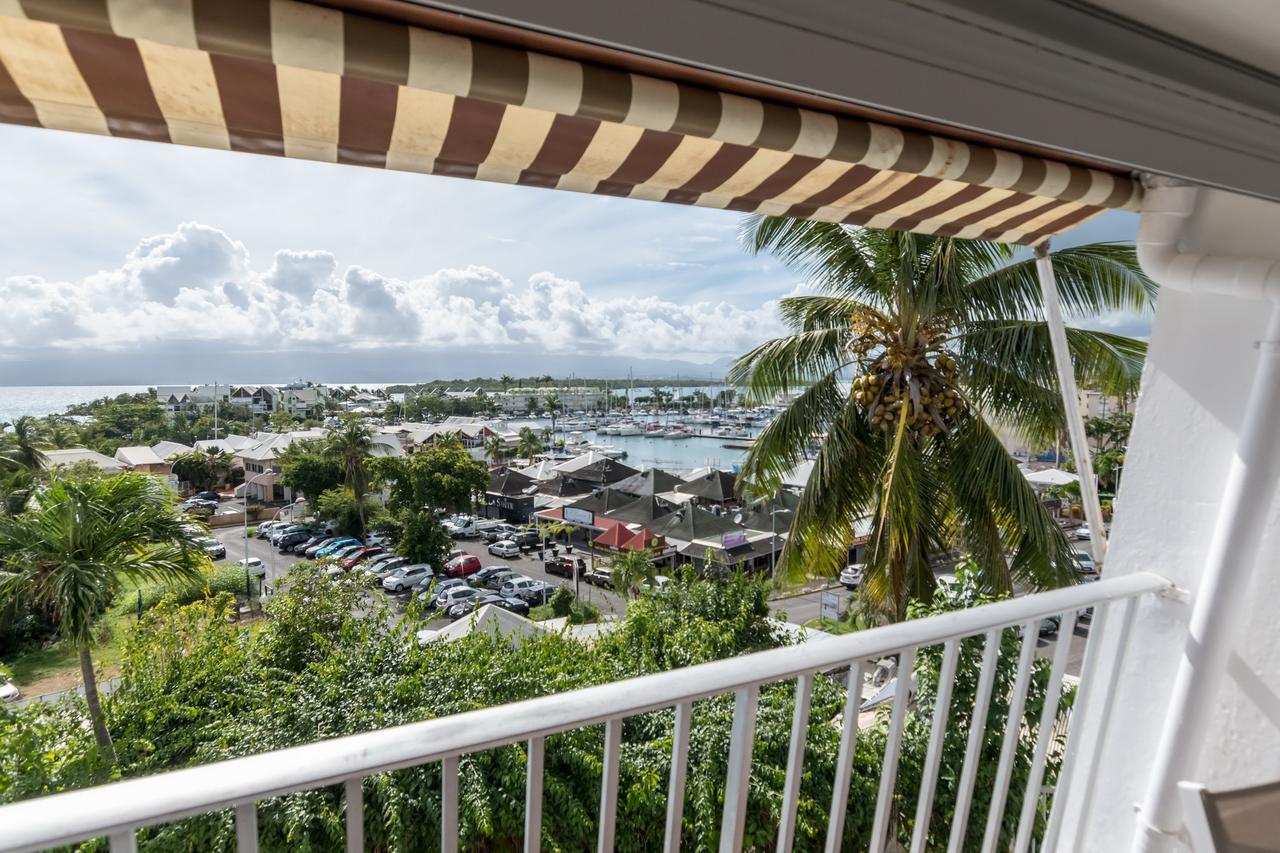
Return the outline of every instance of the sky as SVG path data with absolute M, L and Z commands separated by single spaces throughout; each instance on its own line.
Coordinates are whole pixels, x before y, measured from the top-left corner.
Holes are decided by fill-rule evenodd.
M 775 300 L 804 286 L 801 278 L 768 257 L 745 253 L 736 240 L 742 216 L 731 212 L 0 125 L 0 188 L 0 385 L 205 382 L 388 381 L 546 372 L 560 375 L 721 375 L 730 358 L 781 332 Z M 1136 216 L 1108 212 L 1056 243 L 1133 239 Z M 1101 326 L 1145 336 L 1147 320 L 1120 316 L 1101 319 Z

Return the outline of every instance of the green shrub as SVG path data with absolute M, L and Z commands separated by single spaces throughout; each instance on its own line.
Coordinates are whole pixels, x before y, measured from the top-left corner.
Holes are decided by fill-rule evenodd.
M 569 616 L 575 599 L 575 596 L 570 588 L 563 586 L 556 590 L 548 602 L 548 604 L 555 618 L 564 618 Z

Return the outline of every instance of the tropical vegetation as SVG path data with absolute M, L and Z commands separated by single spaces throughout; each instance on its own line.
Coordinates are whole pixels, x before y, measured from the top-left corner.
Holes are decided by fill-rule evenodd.
M 871 519 L 863 595 L 888 618 L 902 619 L 910 600 L 928 599 L 934 587 L 932 561 L 958 547 L 972 554 L 985 586 L 993 591 L 1060 586 L 1074 580 L 1072 549 L 1001 443 L 1000 428 L 1043 439 L 1054 434 L 1064 422 L 1048 331 L 1041 313 L 1041 291 L 1033 259 L 1003 244 L 756 216 L 744 224 L 743 241 L 751 252 L 769 252 L 809 281 L 808 291 L 781 300 L 780 311 L 790 334 L 764 343 L 737 359 L 729 378 L 757 402 L 796 392 L 794 402 L 762 432 L 745 459 L 739 483 L 758 496 L 775 493 L 786 475 L 811 456 L 812 473 L 794 516 L 781 564 L 791 575 L 833 575 L 843 566 L 856 522 Z M 1149 311 L 1157 289 L 1139 270 L 1132 245 L 1098 244 L 1062 249 L 1051 254 L 1063 308 L 1072 319 L 1116 311 Z M 1071 327 L 1067 335 L 1078 383 L 1111 394 L 1130 394 L 1137 384 L 1146 348 L 1143 342 L 1104 331 Z
M 763 584 L 737 574 L 714 584 L 682 577 L 666 595 L 641 595 L 618 624 L 589 646 L 556 633 L 517 644 L 481 631 L 453 642 L 413 643 L 416 622 L 398 620 L 380 606 L 357 618 L 352 612 L 366 606 L 359 586 L 345 579 L 329 580 L 304 563 L 267 606 L 271 619 L 253 630 L 227 620 L 230 602 L 224 595 L 183 607 L 170 600 L 145 613 L 125 643 L 121 686 L 103 702 L 120 760 L 112 770 L 86 728 L 81 700 L 0 711 L 0 799 L 8 801 L 407 723 L 786 645 L 790 640 L 769 623 Z M 674 715 L 667 709 L 634 716 L 624 723 L 619 785 L 616 850 L 645 851 L 661 847 Z M 524 818 L 525 747 L 515 744 L 461 757 L 459 777 L 460 850 L 519 850 Z M 547 738 L 542 847 L 560 850 L 593 849 L 596 836 L 602 748 L 599 726 Z M 440 764 L 432 764 L 371 776 L 364 782 L 364 826 L 369 850 L 434 851 L 439 843 Z M 717 848 L 734 705 L 731 694 L 699 702 L 694 709 L 683 820 L 683 849 L 709 851 Z M 795 697 L 793 681 L 761 689 L 746 816 L 746 849 L 774 847 Z M 846 695 L 839 677 L 815 677 L 798 811 L 796 850 L 823 847 Z M 258 813 L 260 847 L 268 851 L 343 848 L 344 805 L 341 785 L 261 801 Z M 926 849 L 945 847 L 976 689 L 981 640 L 963 643 Z M 903 843 L 910 839 L 938 679 L 939 655 L 926 650 L 918 657 L 918 697 L 904 728 L 891 832 Z M 846 850 L 866 845 L 889 725 L 883 711 L 859 730 L 842 836 Z M 138 839 L 142 850 L 229 849 L 235 845 L 233 813 L 223 811 L 144 829 Z M 1000 849 L 1010 846 L 1048 683 L 1048 662 L 1036 663 L 1026 705 L 1017 721 L 1013 774 Z M 998 762 L 1013 685 L 1018 637 L 1013 629 L 1005 633 L 978 766 L 992 768 Z M 977 785 L 965 849 L 978 849 L 993 786 Z M 958 599 L 915 607 L 912 617 L 976 602 L 971 586 Z M 1060 741 L 1050 752 L 1044 784 L 1054 785 L 1061 755 Z
M 24 606 L 48 613 L 56 623 L 61 640 L 77 648 L 89 718 L 95 739 L 108 760 L 114 762 L 111 737 L 101 706 L 91 649 L 94 622 L 127 585 L 198 581 L 207 559 L 183 527 L 185 522 L 174 509 L 172 492 L 150 475 L 128 473 L 110 477 L 56 478 L 39 492 L 38 500 L 16 516 L 0 517 L 0 551 L 5 571 L 0 574 L 0 602 Z

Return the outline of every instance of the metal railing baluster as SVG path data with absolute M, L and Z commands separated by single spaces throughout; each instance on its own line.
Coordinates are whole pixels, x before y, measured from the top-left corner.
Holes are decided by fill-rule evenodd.
M 346 845 L 348 853 L 362 853 L 364 846 L 364 822 L 363 793 L 362 789 L 363 777 L 354 777 L 346 780 L 344 784 L 345 802 Z
M 831 801 L 827 836 L 824 851 L 828 853 L 839 853 L 842 845 L 845 818 L 852 767 L 853 754 L 858 730 L 858 713 L 862 702 L 863 662 L 859 662 L 850 665 L 846 700 L 843 713 L 841 735 Z
M 993 786 L 982 848 L 983 853 L 994 853 L 999 839 L 1015 755 L 1021 736 L 1021 720 L 1038 641 L 1039 620 L 1026 622 L 1022 626 L 1022 644 L 1006 721 L 1001 751 Z
M 948 853 L 960 853 L 965 838 L 982 744 L 985 731 L 996 667 L 1000 650 L 1003 628 L 997 628 L 986 632 L 979 681 L 976 691 L 964 761 L 957 789 L 957 795 L 948 844 Z
M 542 737 L 530 738 L 527 744 L 527 767 L 525 815 L 524 853 L 539 853 L 541 840 L 544 769 L 544 751 L 545 743 Z
M 684 702 L 675 706 L 675 720 L 672 744 L 672 761 L 669 786 L 664 844 L 664 853 L 678 853 L 680 846 L 684 805 L 685 786 L 687 771 L 687 756 L 690 734 L 692 702 Z
M 795 824 L 805 752 L 814 678 L 813 673 L 803 673 L 796 678 L 794 712 L 783 797 L 777 847 L 778 853 L 789 853 L 794 843 Z
M 934 798 L 942 751 L 942 744 L 945 738 L 959 650 L 959 640 L 952 639 L 944 645 L 942 665 L 939 674 L 930 738 L 927 750 L 918 800 L 910 853 L 924 853 L 931 819 Z
M 895 788 L 901 741 L 907 707 L 910 701 L 911 688 L 916 649 L 910 648 L 901 652 L 888 736 L 882 761 L 880 782 L 870 846 L 872 853 L 885 849 Z
M 136 830 L 125 830 L 125 831 L 114 833 L 109 836 L 109 845 L 110 853 L 137 853 Z
M 256 801 L 237 805 L 235 809 L 235 821 L 237 841 L 237 850 L 243 853 L 255 853 L 258 849 L 258 826 Z
M 600 809 L 598 844 L 598 853 L 608 853 L 613 850 L 615 838 L 619 767 L 623 718 L 613 718 L 606 722 Z
M 1060 701 L 1062 683 L 1078 613 L 1072 611 L 1064 615 L 1060 622 L 1048 685 L 1038 727 L 1032 762 L 1024 792 L 1014 846 L 1015 853 L 1024 853 L 1028 848 L 1035 822 L 1035 814 L 1049 746 Z
M 759 683 L 737 689 L 735 693 L 735 702 L 719 849 L 723 853 L 737 853 L 741 851 L 753 753 Z
M 453 756 L 442 760 L 441 766 L 441 853 L 458 853 L 458 785 L 459 757 Z

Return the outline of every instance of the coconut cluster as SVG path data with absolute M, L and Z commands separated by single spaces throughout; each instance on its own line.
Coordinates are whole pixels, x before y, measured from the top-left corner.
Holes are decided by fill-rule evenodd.
M 851 391 L 855 401 L 864 408 L 872 425 L 886 431 L 895 430 L 905 409 L 906 429 L 918 437 L 927 437 L 950 431 L 967 406 L 955 387 L 956 363 L 943 346 L 947 336 L 943 330 L 923 330 L 910 337 L 895 333 L 885 336 L 875 335 L 875 329 L 854 327 L 858 334 L 852 347 L 865 364 L 864 372 L 853 379 Z

